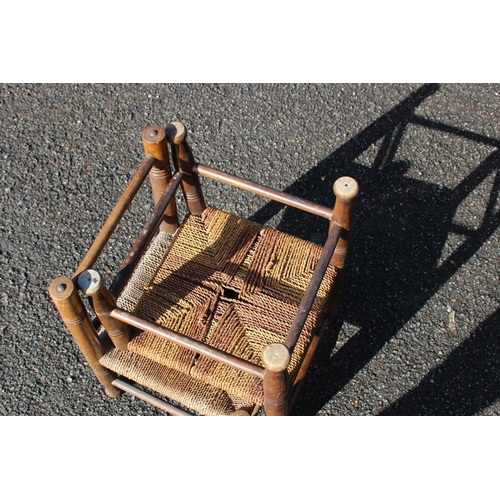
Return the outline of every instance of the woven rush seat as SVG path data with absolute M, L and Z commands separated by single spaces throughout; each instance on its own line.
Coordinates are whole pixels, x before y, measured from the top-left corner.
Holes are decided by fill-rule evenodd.
M 189 214 L 173 237 L 161 231 L 142 258 L 127 285 L 117 300 L 118 306 L 143 318 L 262 366 L 262 351 L 268 344 L 284 342 L 323 248 L 315 244 L 224 212 L 208 206 L 200 216 Z M 124 352 L 114 349 L 102 357 L 100 362 L 108 368 L 204 414 L 224 414 L 256 404 L 263 405 L 262 379 L 196 353 L 144 330 L 128 343 L 128 351 Z M 293 382 L 311 339 L 315 326 L 336 276 L 336 268 L 329 266 L 300 337 L 293 351 L 288 369 L 289 380 Z M 185 377 L 198 381 L 193 386 L 195 395 L 181 401 L 179 387 Z M 211 392 L 212 405 L 193 408 L 204 387 Z M 146 372 L 156 374 L 149 377 Z

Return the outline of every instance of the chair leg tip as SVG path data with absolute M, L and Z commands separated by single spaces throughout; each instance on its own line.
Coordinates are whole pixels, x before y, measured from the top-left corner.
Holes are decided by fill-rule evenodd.
M 112 386 L 110 387 L 105 387 L 105 391 L 106 395 L 112 398 L 116 398 L 120 396 L 122 392 L 118 389 Z

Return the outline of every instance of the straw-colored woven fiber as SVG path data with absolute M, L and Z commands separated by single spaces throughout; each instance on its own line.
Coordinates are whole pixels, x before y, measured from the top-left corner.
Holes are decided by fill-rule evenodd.
M 117 349 L 113 349 L 100 359 L 100 363 L 115 372 L 179 403 L 184 406 L 201 414 L 211 416 L 228 415 L 237 410 L 244 410 L 251 412 L 254 405 L 239 398 L 231 396 L 219 389 L 194 379 L 175 370 L 167 368 L 144 357 L 129 351 L 124 352 Z
M 128 281 L 124 289 L 117 299 L 117 306 L 130 312 L 134 311 L 138 301 L 144 296 L 144 291 L 150 284 L 157 272 L 159 267 L 162 263 L 172 242 L 172 235 L 162 231 L 160 231 L 151 244 L 146 253 L 139 262 L 131 277 Z
M 283 315 L 270 314 L 269 309 L 263 309 L 255 305 L 236 301 L 228 301 L 221 299 L 215 314 L 206 343 L 212 346 L 235 355 L 246 360 L 262 366 L 261 357 L 262 352 L 268 344 L 284 342 L 290 326 L 295 316 L 289 308 L 284 310 Z M 216 386 L 238 396 L 258 404 L 262 404 L 263 400 L 262 380 L 223 364 L 210 359 L 204 356 L 200 356 L 190 373 L 193 377 Z M 313 330 L 316 316 L 309 317 L 303 332 L 298 341 L 292 354 L 288 371 L 290 379 L 294 380 L 310 340 L 310 334 Z M 277 309 L 277 304 L 270 304 L 272 309 Z M 276 302 L 273 298 L 269 301 Z
M 261 228 L 259 224 L 239 218 L 221 211 L 208 207 L 201 216 L 188 216 L 177 233 L 168 256 L 161 270 L 164 280 L 171 272 L 183 278 L 200 283 L 208 281 L 222 285 L 230 281 L 241 264 L 258 235 Z
M 252 302 L 255 297 L 262 293 L 291 304 L 299 304 L 306 290 L 318 261 L 322 248 L 312 243 L 270 228 L 263 228 L 257 242 L 250 262 L 245 261 L 229 286 L 240 292 L 240 298 Z M 320 311 L 323 307 L 336 274 L 334 267 L 328 267 L 326 274 L 313 305 L 314 310 Z
M 184 334 L 261 366 L 261 352 L 269 343 L 284 342 L 317 264 L 322 248 L 315 244 L 208 207 L 201 216 L 189 215 L 175 234 L 171 246 L 167 249 L 163 239 L 152 244 L 118 301 L 119 306 L 153 322 Z M 160 365 L 239 398 L 257 404 L 263 404 L 262 380 L 258 378 L 180 347 L 153 334 L 142 332 L 129 343 L 129 351 Z M 292 354 L 288 372 L 292 382 L 295 378 L 336 275 L 336 269 L 329 267 L 302 332 Z
M 174 275 L 166 282 L 156 283 L 156 279 L 150 287 L 146 288 L 143 298 L 138 303 L 134 312 L 139 316 L 180 333 L 201 341 L 205 339 L 209 324 L 220 292 L 193 284 Z M 196 353 L 173 343 L 167 342 L 153 334 L 145 332 L 128 343 L 128 349 L 134 352 L 143 353 L 147 352 L 152 360 L 162 363 L 167 359 L 169 367 L 188 373 L 196 357 Z

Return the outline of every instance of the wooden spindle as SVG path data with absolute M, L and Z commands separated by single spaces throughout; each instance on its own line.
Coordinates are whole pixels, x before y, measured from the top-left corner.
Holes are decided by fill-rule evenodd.
M 287 368 L 290 362 L 290 353 L 288 349 L 284 344 L 270 344 L 263 350 L 262 359 L 265 369 L 263 382 L 264 392 L 264 408 L 267 416 L 283 416 L 287 414 L 288 379 Z
M 142 135 L 144 150 L 147 155 L 151 155 L 155 158 L 155 162 L 149 174 L 154 200 L 156 204 L 166 188 L 169 181 L 172 177 L 166 140 L 166 135 L 164 129 L 158 126 L 149 126 L 144 131 Z M 175 198 L 173 198 L 165 211 L 164 219 L 159 229 L 169 233 L 175 232 L 179 225 Z
M 60 277 L 53 280 L 49 288 L 49 293 L 63 321 L 73 337 L 96 377 L 104 387 L 106 393 L 109 397 L 116 398 L 121 392 L 111 384 L 117 377 L 98 362 L 104 353 L 104 348 L 100 341 L 97 333 L 92 324 L 87 311 L 74 284 L 69 278 L 64 277 Z
M 190 212 L 195 215 L 201 215 L 206 206 L 201 187 L 198 174 L 193 171 L 193 167 L 195 163 L 193 154 L 187 142 L 187 131 L 185 126 L 179 122 L 173 122 L 167 126 L 166 131 L 167 140 L 172 144 L 172 155 L 174 163 L 176 163 L 178 170 L 186 174 L 182 181 L 182 186 L 187 205 Z
M 350 177 L 340 177 L 334 184 L 333 189 L 336 199 L 330 224 L 330 231 L 334 225 L 339 226 L 343 228 L 340 238 L 331 260 L 331 264 L 339 269 L 344 269 L 345 261 L 349 241 L 351 226 L 351 202 L 357 196 L 359 189 L 357 182 Z
M 116 307 L 116 302 L 112 294 L 106 289 L 102 275 L 93 269 L 82 272 L 78 279 L 78 285 L 83 292 L 88 296 L 92 298 L 92 306 L 102 325 L 115 345 L 122 351 L 126 351 L 128 343 L 131 338 L 131 331 L 128 325 L 110 315 L 111 311 Z

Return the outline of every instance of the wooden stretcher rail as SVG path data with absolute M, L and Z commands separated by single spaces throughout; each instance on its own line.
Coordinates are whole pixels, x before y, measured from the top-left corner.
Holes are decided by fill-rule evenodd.
M 108 290 L 116 297 L 122 290 L 133 271 L 137 263 L 144 253 L 152 238 L 162 222 L 164 213 L 180 184 L 184 174 L 178 171 L 169 182 L 163 194 L 156 205 L 153 212 L 141 231 L 132 248 L 128 254 Z
M 189 413 L 182 410 L 158 398 L 149 394 L 133 385 L 118 378 L 112 382 L 112 385 L 138 398 L 159 408 L 164 411 L 176 416 L 194 416 Z
M 294 405 L 299 392 L 302 386 L 308 370 L 316 351 L 324 331 L 327 326 L 326 318 L 324 316 L 317 325 L 313 336 L 296 377 L 293 384 L 293 387 L 289 396 L 288 403 L 288 411 L 290 412 Z
M 114 318 L 118 319 L 141 330 L 144 330 L 205 356 L 251 374 L 258 377 L 263 378 L 264 374 L 264 368 L 235 356 L 205 344 L 201 342 L 169 329 L 142 319 L 134 315 L 119 308 L 116 308 L 111 311 L 110 315 Z
M 99 233 L 75 272 L 72 279 L 77 278 L 80 273 L 92 267 L 96 262 L 109 239 L 117 227 L 122 218 L 144 181 L 152 167 L 155 160 L 154 156 L 146 156 L 142 163 L 106 221 L 102 227 Z
M 299 306 L 298 312 L 288 333 L 284 344 L 292 351 L 299 337 L 316 296 L 341 234 L 343 228 L 334 224 L 331 228 L 326 242 L 324 246 L 312 277 L 304 296 Z
M 193 171 L 199 174 L 259 195 L 299 209 L 325 218 L 330 220 L 332 216 L 332 209 L 315 203 L 310 202 L 299 197 L 284 193 L 248 180 L 244 179 L 238 177 L 201 164 L 194 164 Z

